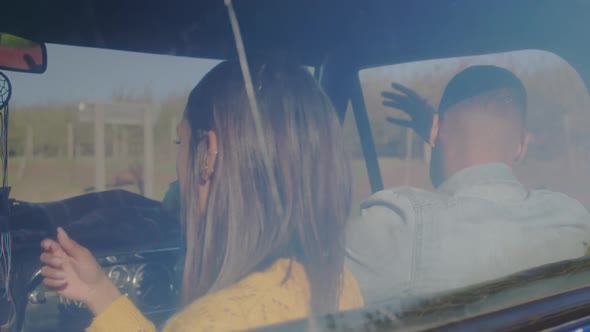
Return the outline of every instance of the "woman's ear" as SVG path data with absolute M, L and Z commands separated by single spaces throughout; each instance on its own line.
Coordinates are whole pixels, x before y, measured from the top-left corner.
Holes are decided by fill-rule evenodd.
M 201 166 L 201 182 L 205 183 L 209 181 L 215 169 L 216 164 L 217 160 L 218 151 L 217 136 L 215 132 L 211 130 L 209 130 L 206 135 L 207 135 L 206 146 L 207 150 Z

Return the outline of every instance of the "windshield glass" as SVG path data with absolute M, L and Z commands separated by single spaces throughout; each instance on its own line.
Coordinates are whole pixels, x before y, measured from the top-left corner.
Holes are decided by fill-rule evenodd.
M 587 263 L 568 263 L 567 259 L 582 258 L 588 246 L 587 222 L 590 205 L 590 136 L 587 129 L 590 124 L 590 99 L 585 86 L 576 71 L 560 57 L 544 51 L 528 50 L 514 52 L 406 63 L 366 69 L 359 72 L 363 95 L 376 148 L 384 189 L 372 195 L 361 145 L 351 107 L 345 121 L 347 146 L 353 158 L 354 199 L 352 219 L 360 221 L 349 236 L 350 265 L 360 280 L 366 302 L 391 304 L 390 309 L 411 324 L 439 323 L 448 320 L 451 310 L 454 318 L 464 318 L 477 313 L 507 307 L 589 285 L 578 272 L 587 271 Z M 456 91 L 452 83 L 455 76 L 476 67 L 514 74 L 522 83 L 527 94 L 526 117 L 523 121 L 508 114 L 519 108 L 514 97 L 503 97 L 511 106 L 498 107 L 497 100 L 503 91 L 471 96 L 450 106 L 438 105 Z M 415 120 L 421 107 L 437 113 L 436 130 L 421 131 Z M 505 279 L 501 278 L 551 263 L 558 265 Z M 471 86 L 462 87 L 467 94 L 490 82 L 476 82 Z M 442 181 L 435 181 L 437 167 L 442 167 Z
M 391 84 L 398 83 L 413 90 L 436 108 L 448 82 L 454 75 L 471 66 L 489 64 L 509 69 L 521 79 L 527 91 L 528 107 L 526 126 L 531 135 L 531 139 L 525 160 L 516 167 L 519 179 L 530 188 L 546 188 L 568 194 L 583 203 L 586 207 L 590 207 L 590 176 L 587 171 L 590 161 L 590 136 L 587 131 L 590 120 L 590 99 L 587 91 L 577 72 L 564 60 L 552 53 L 534 50 L 416 62 L 365 69 L 360 72 L 364 96 L 378 155 L 384 188 L 409 185 L 432 190 L 428 169 L 430 157 L 430 148 L 415 132 L 386 121 L 387 117 L 409 119 L 400 109 L 384 106 L 383 92 L 393 91 Z M 370 194 L 370 190 L 358 135 L 353 135 L 356 130 L 354 118 L 349 111 L 345 125 L 349 148 L 355 160 L 355 191 L 358 203 Z
M 346 260 L 347 291 L 362 295 L 367 306 L 387 303 L 389 310 L 408 322 L 420 326 L 468 316 L 474 313 L 505 307 L 584 286 L 589 264 L 538 271 L 531 278 L 514 283 L 510 279 L 480 289 L 480 283 L 495 281 L 510 274 L 575 257 L 559 254 L 573 248 L 584 254 L 589 242 L 563 239 L 563 249 L 550 241 L 555 229 L 577 230 L 577 224 L 555 225 L 550 222 L 551 216 L 561 217 L 565 205 L 569 217 L 590 206 L 590 137 L 586 129 L 590 124 L 590 97 L 577 72 L 557 55 L 541 51 L 526 51 L 406 63 L 361 70 L 359 76 L 385 190 L 380 195 L 372 196 L 359 135 L 351 107 L 343 123 L 345 145 L 351 157 L 352 182 L 351 226 L 360 219 L 369 218 L 360 227 L 347 229 Z M 10 107 L 8 184 L 12 187 L 11 198 L 26 202 L 53 202 L 94 192 L 121 189 L 158 201 L 179 188 L 171 185 L 177 178 L 178 126 L 191 90 L 219 61 L 55 45 L 47 45 L 49 67 L 42 76 L 8 72 L 14 90 Z M 436 111 L 448 83 L 456 74 L 474 65 L 492 65 L 507 69 L 522 81 L 528 97 L 525 129 L 522 136 L 527 142 L 510 153 L 524 157 L 513 164 L 515 178 L 501 179 L 498 186 L 490 189 L 480 181 L 463 192 L 465 179 L 450 181 L 454 173 L 445 178 L 453 193 L 440 199 L 440 184 L 433 185 L 431 179 L 432 146 L 415 130 L 392 123 L 391 118 L 408 120 L 407 106 L 389 107 L 388 93 L 407 89 Z M 171 256 L 150 257 L 134 252 L 100 258 L 100 263 L 112 282 L 157 323 L 162 323 L 176 310 L 181 291 L 183 258 L 177 251 Z M 44 327 L 63 324 L 64 318 L 77 317 L 75 330 L 88 325 L 88 320 L 77 320 L 85 306 L 42 288 L 44 296 L 51 293 L 50 305 L 42 306 L 47 299 L 30 298 L 27 318 L 26 331 L 41 331 Z M 145 236 L 150 250 L 166 247 L 149 239 L 159 239 L 163 228 L 174 228 L 165 235 L 173 239 L 174 250 L 180 251 L 185 234 L 177 234 L 180 223 L 172 224 L 162 217 L 162 228 L 132 228 L 135 220 L 127 220 L 105 203 L 99 216 L 91 221 L 118 222 L 122 218 L 134 232 L 123 244 L 128 250 Z M 531 245 L 537 255 L 524 262 L 505 258 L 523 252 L 507 240 L 504 248 L 497 243 L 509 238 L 524 241 L 523 233 L 542 240 Z M 470 264 L 463 264 L 472 248 L 490 248 L 491 261 L 474 275 Z M 390 212 L 371 218 L 370 207 L 380 204 L 414 220 L 397 223 Z M 514 215 L 505 205 L 525 207 L 528 212 L 543 206 L 541 213 Z M 372 264 L 371 276 L 379 275 L 386 282 L 373 282 L 357 265 Z M 153 206 L 141 201 L 146 209 L 139 212 L 141 221 L 151 225 L 152 215 L 142 214 Z M 92 239 L 92 228 L 82 222 L 73 226 Z M 503 221 L 517 218 L 522 226 L 504 229 Z M 552 209 L 554 192 L 568 203 Z M 459 236 L 450 244 L 444 241 L 465 230 L 472 231 Z M 375 220 L 385 226 L 385 230 L 370 227 Z M 465 155 L 456 152 L 447 165 Z M 468 307 L 477 302 L 479 307 L 465 311 L 461 305 Z M 437 222 L 430 227 L 424 215 Z M 452 225 L 458 220 L 465 221 L 465 225 Z M 454 292 L 474 285 L 455 296 Z M 491 212 L 483 217 L 479 213 L 483 210 Z M 509 182 L 511 190 L 502 187 Z
M 56 45 L 48 45 L 47 50 L 51 65 L 43 76 L 8 72 L 13 86 L 8 142 L 10 162 L 8 179 L 13 198 L 30 202 L 54 201 L 102 189 L 123 189 L 161 200 L 170 182 L 176 179 L 176 126 L 181 117 L 189 91 L 218 61 Z M 105 115 L 103 135 L 95 124 L 94 108 L 104 108 Z M 153 111 L 150 132 L 145 130 L 144 108 Z M 146 162 L 146 149 L 150 149 L 152 157 Z M 104 146 L 97 142 L 103 136 Z M 96 166 L 104 162 L 104 169 Z

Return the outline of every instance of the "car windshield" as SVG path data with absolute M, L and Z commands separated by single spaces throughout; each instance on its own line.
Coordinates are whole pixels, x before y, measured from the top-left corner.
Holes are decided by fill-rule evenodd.
M 13 88 L 9 122 L 8 149 L 9 158 L 8 183 L 12 188 L 11 197 L 22 203 L 54 202 L 95 192 L 120 189 L 157 201 L 163 201 L 177 178 L 177 126 L 182 117 L 189 91 L 220 61 L 49 44 L 47 48 L 49 66 L 43 76 L 8 72 Z M 563 193 L 586 209 L 590 208 L 590 137 L 587 129 L 590 125 L 590 97 L 576 70 L 557 55 L 543 51 L 527 50 L 514 52 L 404 63 L 359 70 L 361 91 L 374 141 L 384 189 L 412 187 L 412 195 L 436 192 L 429 175 L 432 147 L 413 131 L 387 121 L 388 117 L 409 119 L 400 108 L 386 106 L 383 92 L 392 92 L 392 82 L 412 90 L 436 109 L 449 80 L 460 71 L 475 65 L 493 65 L 508 69 L 521 79 L 528 93 L 526 131 L 531 135 L 526 157 L 514 166 L 516 176 L 528 193 L 534 190 Z M 501 288 L 493 288 L 492 304 L 456 314 L 447 312 L 444 305 L 426 307 L 429 312 L 423 315 L 416 303 L 471 286 L 493 281 L 514 273 L 554 262 L 541 259 L 509 269 L 510 273 L 492 272 L 442 290 L 430 285 L 428 281 L 446 269 L 467 270 L 460 263 L 469 248 L 447 255 L 448 263 L 433 262 L 434 268 L 420 271 L 425 291 L 392 293 L 388 286 L 383 288 L 384 298 L 374 301 L 365 298 L 366 305 L 391 304 L 394 312 L 403 313 L 417 324 L 436 323 L 484 311 L 497 305 L 504 307 L 586 285 L 578 276 L 569 287 L 562 277 L 568 275 L 567 270 L 553 271 L 546 277 L 555 281 L 549 288 L 524 283 L 513 286 L 505 282 Z M 141 286 L 145 279 L 153 283 L 178 277 L 182 272 L 178 266 L 120 263 L 144 259 L 142 255 L 127 252 L 125 257 L 105 255 L 101 258 L 110 279 L 143 305 L 143 311 L 158 316 L 169 303 L 160 301 L 162 294 Z M 358 110 L 350 106 L 343 121 L 345 144 L 351 158 L 353 196 L 350 220 L 356 220 L 376 188 L 371 188 L 363 149 L 357 126 Z M 24 329 L 29 332 L 40 331 L 61 319 L 62 311 L 71 316 L 79 315 L 82 304 L 55 296 L 55 308 L 47 310 L 42 305 L 47 299 L 30 298 L 30 314 Z M 459 210 L 459 215 L 446 216 L 445 223 L 467 215 L 469 210 Z M 162 291 L 180 295 L 178 279 L 175 284 Z M 396 243 L 399 251 L 413 251 L 416 247 Z M 168 318 L 175 307 L 170 304 L 162 318 Z M 423 250 L 444 251 L 443 245 L 429 247 Z M 149 242 L 151 249 L 160 249 L 161 243 Z M 374 245 L 369 239 L 362 244 L 368 248 Z M 445 201 L 449 206 L 466 202 Z M 482 237 L 482 245 L 490 244 L 489 239 Z M 125 237 L 141 236 L 142 230 Z M 443 233 L 435 228 L 431 237 Z M 471 298 L 460 302 L 469 306 Z M 481 197 L 471 198 L 479 204 Z M 550 255 L 539 250 L 539 255 Z
M 43 75 L 8 73 L 13 85 L 8 143 L 10 162 L 8 177 L 12 190 L 11 197 L 28 202 L 49 202 L 104 189 L 124 189 L 157 200 L 162 199 L 170 183 L 176 179 L 176 127 L 182 116 L 188 94 L 194 86 L 218 61 L 58 45 L 47 45 L 48 55 L 51 59 L 51 65 Z M 105 114 L 103 131 L 95 125 L 95 110 L 102 107 Z M 153 114 L 151 118 L 151 128 L 146 129 L 143 108 L 149 108 Z
M 565 193 L 581 202 L 586 208 L 590 208 L 590 175 L 587 171 L 590 165 L 590 135 L 587 131 L 590 121 L 590 97 L 579 75 L 571 65 L 555 54 L 536 50 L 526 50 L 504 53 L 413 62 L 365 69 L 359 72 L 365 101 L 375 144 L 384 187 L 410 186 L 433 190 L 429 175 L 430 147 L 413 131 L 386 121 L 388 117 L 408 119 L 407 115 L 399 109 L 383 106 L 385 100 L 381 93 L 393 91 L 392 83 L 400 84 L 413 90 L 436 108 L 448 82 L 454 75 L 469 67 L 479 65 L 493 65 L 509 69 L 521 79 L 527 91 L 528 107 L 526 126 L 531 138 L 525 160 L 515 166 L 518 177 L 529 189 L 543 188 Z M 353 113 L 349 112 L 345 122 L 347 144 L 353 157 L 356 205 L 370 195 L 371 191 L 364 162 L 362 149 L 358 135 L 354 135 L 357 129 Z
M 536 236 L 544 236 L 533 230 L 533 224 L 543 225 L 548 215 L 560 213 L 558 206 L 543 215 L 537 215 L 528 222 L 515 215 L 499 217 L 494 211 L 503 209 L 503 202 L 495 200 L 502 195 L 494 181 L 514 181 L 510 178 L 495 179 L 487 174 L 477 174 L 484 179 L 473 178 L 475 168 L 471 168 L 471 179 L 462 171 L 455 173 L 451 179 L 435 188 L 431 181 L 432 147 L 414 130 L 388 120 L 394 119 L 411 120 L 411 104 L 401 102 L 389 106 L 388 92 L 402 94 L 408 89 L 437 110 L 446 86 L 453 77 L 467 68 L 490 65 L 508 69 L 522 81 L 527 92 L 528 102 L 525 126 L 530 138 L 525 158 L 513 166 L 516 179 L 528 192 L 526 199 L 516 198 L 513 203 L 523 208 L 539 193 L 550 195 L 555 193 L 572 201 L 578 209 L 590 208 L 590 136 L 587 129 L 590 124 L 590 99 L 585 85 L 574 68 L 556 54 L 537 50 L 525 50 L 512 52 L 404 63 L 365 69 L 358 71 L 379 165 L 384 190 L 372 197 L 362 140 L 356 135 L 358 114 L 351 105 L 344 123 L 346 144 L 352 156 L 354 187 L 353 219 L 362 214 L 359 207 L 383 204 L 396 212 L 394 204 L 401 204 L 397 208 L 416 215 L 406 215 L 405 225 L 424 223 L 421 233 L 407 233 L 417 237 L 408 242 L 395 235 L 395 230 L 388 228 L 390 241 L 399 243 L 388 248 L 392 251 L 406 252 L 420 268 L 415 269 L 405 265 L 404 255 L 391 254 L 397 264 L 416 274 L 409 285 L 392 286 L 396 281 L 374 291 L 388 293 L 375 302 L 383 310 L 367 311 L 357 317 L 359 321 L 368 320 L 373 325 L 407 328 L 447 322 L 509 307 L 587 286 L 588 261 L 584 258 L 578 261 L 568 261 L 563 258 L 580 258 L 589 244 L 583 236 L 575 255 L 558 259 L 548 257 L 571 244 L 563 233 L 554 247 L 539 251 L 537 258 L 516 262 L 523 251 L 516 246 L 510 254 L 492 253 L 488 267 L 476 267 L 487 272 L 477 275 L 472 265 L 465 267 L 461 262 L 467 259 L 470 248 L 464 247 L 457 251 L 449 250 L 454 246 L 436 238 L 452 238 L 446 232 L 444 227 L 454 227 L 453 231 L 479 240 L 477 245 L 504 250 L 506 234 L 495 238 L 493 228 L 487 228 L 486 223 L 501 223 L 504 218 L 518 220 Z M 456 189 L 449 200 L 440 200 L 431 193 L 439 193 L 452 181 Z M 387 194 L 390 190 L 408 196 L 413 208 L 409 208 Z M 474 223 L 480 228 L 474 234 L 462 233 L 460 227 L 467 228 Z M 360 217 L 369 228 L 374 220 L 390 222 L 393 217 L 386 219 Z M 372 271 L 385 271 L 385 261 L 377 259 Z M 433 210 L 436 226 L 429 230 L 428 210 Z M 495 201 L 486 215 L 475 211 L 485 205 Z M 525 230 L 520 241 L 536 246 L 534 239 L 527 239 Z M 367 241 L 359 248 L 379 248 Z M 394 277 L 404 281 L 404 276 L 393 273 Z M 512 229 L 504 223 L 500 231 Z M 403 247 L 408 243 L 418 246 L 413 248 Z M 459 237 L 457 242 L 472 243 Z M 372 208 L 368 208 L 362 213 L 369 215 Z M 455 278 L 462 279 L 459 283 L 450 282 Z M 479 133 L 485 134 L 485 128 L 479 128 Z M 347 325 L 344 318 L 341 325 L 344 329 Z M 357 326 L 351 318 L 349 326 Z M 435 257 L 446 262 L 434 262 Z M 512 260 L 515 265 L 506 269 Z M 503 194 L 511 195 L 509 189 Z

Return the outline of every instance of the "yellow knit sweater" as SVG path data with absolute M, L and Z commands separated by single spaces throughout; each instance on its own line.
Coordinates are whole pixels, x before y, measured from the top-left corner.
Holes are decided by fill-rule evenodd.
M 290 278 L 283 283 L 290 264 L 289 260 L 281 258 L 265 271 L 252 274 L 230 287 L 198 299 L 168 321 L 163 330 L 165 332 L 228 331 L 240 331 L 307 317 L 310 300 L 309 284 L 303 266 L 293 261 Z M 125 296 L 121 296 L 102 313 L 96 317 L 86 332 L 155 332 L 156 329 Z M 343 286 L 339 304 L 339 310 L 355 309 L 363 305 L 363 300 L 357 282 L 349 271 L 345 269 L 343 279 Z

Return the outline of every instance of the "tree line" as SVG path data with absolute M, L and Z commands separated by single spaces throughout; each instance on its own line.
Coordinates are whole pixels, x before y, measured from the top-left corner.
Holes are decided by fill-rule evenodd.
M 544 160 L 558 158 L 564 151 L 564 144 L 569 141 L 581 146 L 590 147 L 590 136 L 587 129 L 590 124 L 589 101 L 588 94 L 577 73 L 565 63 L 534 71 L 527 71 L 511 68 L 523 81 L 528 90 L 529 112 L 527 125 L 535 139 L 530 151 L 530 158 Z M 11 108 L 9 128 L 9 152 L 11 156 L 24 156 L 28 137 L 32 134 L 32 154 L 37 157 L 63 157 L 67 155 L 67 127 L 70 123 L 74 130 L 75 156 L 93 156 L 93 124 L 81 122 L 78 117 L 78 101 L 69 103 L 51 103 Z M 379 75 L 379 68 L 361 74 L 363 91 L 375 142 L 380 156 L 399 157 L 406 155 L 406 130 L 385 121 L 386 116 L 402 116 L 399 111 L 386 108 L 382 104 L 381 92 L 388 89 L 393 81 L 412 88 L 436 107 L 446 84 L 452 75 L 470 63 L 457 61 L 454 68 L 442 68 L 401 80 L 396 80 L 395 69 L 390 76 Z M 172 137 L 173 121 L 180 119 L 188 94 L 187 90 L 158 102 L 162 110 L 157 117 L 154 131 L 156 155 L 169 152 Z M 143 132 L 141 128 L 129 126 L 116 127 L 107 125 L 106 130 L 107 155 L 111 152 L 114 140 L 125 129 L 129 142 L 129 156 L 141 156 L 143 147 Z M 358 157 L 363 156 L 352 114 L 349 110 L 344 126 L 345 140 L 353 156 Z M 152 102 L 150 92 L 139 95 L 126 94 L 122 91 L 114 91 L 111 101 Z M 415 137 L 413 156 L 421 158 L 422 143 Z M 564 114 L 570 115 L 569 128 L 564 122 Z

